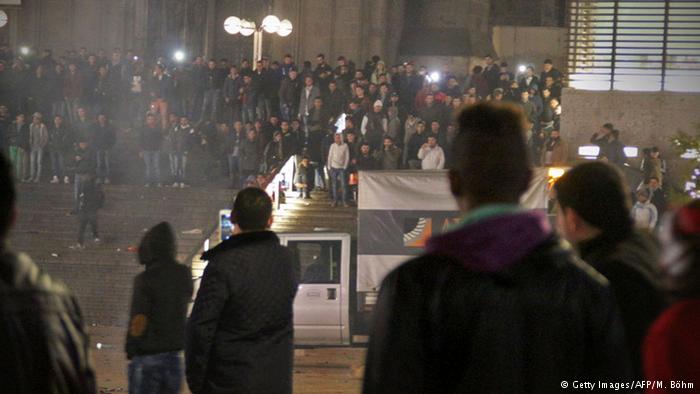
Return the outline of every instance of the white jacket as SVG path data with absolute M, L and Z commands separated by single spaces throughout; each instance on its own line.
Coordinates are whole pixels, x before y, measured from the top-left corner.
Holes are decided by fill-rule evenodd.
M 434 148 L 427 147 L 421 147 L 418 153 L 418 159 L 422 160 L 421 165 L 422 169 L 428 170 L 437 169 L 443 169 L 445 165 L 445 158 L 443 150 L 439 145 Z
M 333 143 L 330 148 L 328 156 L 327 164 L 328 168 L 333 169 L 347 169 L 350 159 L 349 148 L 346 143 L 336 144 L 338 143 Z

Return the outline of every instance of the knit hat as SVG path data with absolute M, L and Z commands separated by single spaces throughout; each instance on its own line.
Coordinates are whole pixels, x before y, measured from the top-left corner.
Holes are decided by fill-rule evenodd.
M 373 106 L 376 107 L 376 106 L 383 107 L 383 104 L 381 100 L 376 100 Z

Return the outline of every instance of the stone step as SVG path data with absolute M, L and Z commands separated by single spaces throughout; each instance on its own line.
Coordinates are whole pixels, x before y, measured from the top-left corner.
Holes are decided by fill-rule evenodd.
M 68 247 L 77 242 L 77 217 L 67 215 L 73 207 L 73 185 L 21 184 L 19 188 L 19 220 L 11 234 L 10 243 L 13 249 L 27 252 L 39 265 L 57 279 L 62 280 L 74 291 L 80 302 L 88 322 L 104 324 L 126 324 L 133 278 L 144 269 L 138 262 L 135 250 L 145 230 L 166 219 L 175 227 L 178 246 L 178 259 L 184 262 L 199 250 L 204 240 L 216 226 L 218 210 L 229 205 L 233 194 L 231 190 L 212 188 L 194 188 L 176 189 L 121 185 L 105 185 L 106 203 L 98 215 L 102 244 L 93 244 L 88 230 L 85 250 L 73 250 Z

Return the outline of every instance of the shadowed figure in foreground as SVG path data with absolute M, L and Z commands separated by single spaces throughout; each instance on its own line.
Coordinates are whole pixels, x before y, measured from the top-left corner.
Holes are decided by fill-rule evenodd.
M 202 256 L 208 262 L 187 328 L 186 363 L 187 380 L 192 393 L 292 393 L 293 339 L 293 304 L 298 282 L 298 265 L 287 247 L 281 245 L 275 233 L 268 230 L 272 223 L 272 203 L 266 192 L 258 188 L 246 188 L 237 194 L 232 210 L 233 236 Z
M 59 393 L 88 394 L 96 392 L 95 378 L 89 355 L 89 341 L 77 301 L 67 287 L 51 278 L 37 267 L 27 255 L 11 252 L 6 245 L 6 237 L 16 217 L 15 204 L 16 193 L 9 163 L 0 152 L 0 392 L 11 394 Z
M 454 144 L 454 162 L 450 172 L 451 189 L 464 216 L 460 223 L 450 231 L 428 241 L 426 254 L 403 264 L 388 275 L 381 285 L 367 358 L 363 393 L 464 393 L 560 393 L 562 381 L 622 381 L 630 376 L 622 323 L 606 279 L 588 265 L 577 260 L 570 251 L 562 247 L 543 213 L 524 210 L 518 206 L 519 198 L 527 189 L 531 176 L 521 112 L 502 105 L 478 104 L 463 110 L 459 116 L 459 131 Z

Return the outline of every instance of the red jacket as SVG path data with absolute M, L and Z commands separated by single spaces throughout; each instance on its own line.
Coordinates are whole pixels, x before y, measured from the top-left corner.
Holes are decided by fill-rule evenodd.
M 658 381 L 663 381 L 663 388 L 648 388 L 646 392 L 656 394 L 671 393 L 676 394 L 697 392 L 700 385 L 700 334 L 700 297 L 677 302 L 665 311 L 655 322 L 650 329 L 644 344 L 644 370 L 646 379 L 653 382 Z M 694 388 L 682 387 L 671 389 L 671 380 L 678 382 L 693 383 Z

